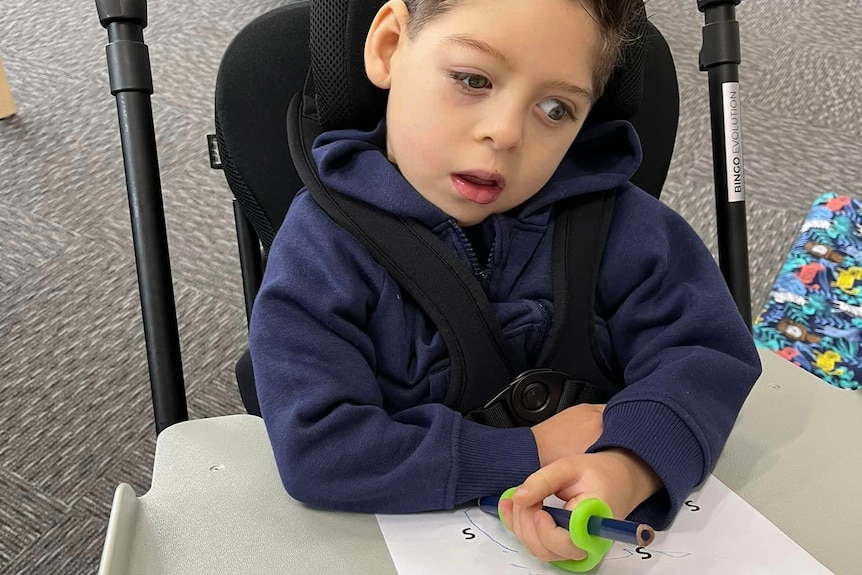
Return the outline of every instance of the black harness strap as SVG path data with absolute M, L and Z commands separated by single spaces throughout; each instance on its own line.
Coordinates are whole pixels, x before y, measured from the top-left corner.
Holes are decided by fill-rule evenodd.
M 595 298 L 599 272 L 612 218 L 615 192 L 612 190 L 569 198 L 558 204 L 559 211 L 555 223 L 553 262 L 554 317 L 548 337 L 537 363 L 571 375 L 585 384 L 581 390 L 568 385 L 564 397 L 574 394 L 577 403 L 603 403 L 620 390 L 620 386 L 597 359 L 601 356 L 595 336 Z

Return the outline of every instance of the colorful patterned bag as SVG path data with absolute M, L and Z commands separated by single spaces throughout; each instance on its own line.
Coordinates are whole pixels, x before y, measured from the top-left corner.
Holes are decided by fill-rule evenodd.
M 860 352 L 860 340 L 862 336 L 862 202 L 836 193 L 825 193 L 815 201 L 789 254 L 773 286 L 764 309 L 754 321 L 753 332 L 757 346 L 771 350 L 836 387 L 855 390 L 862 386 L 862 358 Z

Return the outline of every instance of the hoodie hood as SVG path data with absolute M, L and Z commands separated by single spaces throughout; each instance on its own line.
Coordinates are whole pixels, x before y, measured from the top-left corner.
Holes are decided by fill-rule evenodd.
M 312 151 L 322 182 L 332 190 L 381 208 L 399 216 L 415 218 L 433 229 L 451 218 L 419 194 L 386 157 L 385 121 L 381 121 L 372 131 L 340 130 L 325 132 L 314 141 Z M 642 158 L 640 141 L 632 125 L 625 120 L 597 123 L 586 123 L 568 151 L 556 172 L 540 191 L 522 205 L 518 219 L 528 221 L 542 214 L 547 218 L 549 206 L 563 199 L 581 194 L 616 188 L 628 182 L 639 166 Z

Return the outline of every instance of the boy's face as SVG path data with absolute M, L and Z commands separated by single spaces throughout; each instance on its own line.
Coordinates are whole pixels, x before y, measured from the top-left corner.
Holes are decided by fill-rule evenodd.
M 369 74 L 373 82 L 390 90 L 387 111 L 387 154 L 421 195 L 463 225 L 473 225 L 493 214 L 507 211 L 531 198 L 549 180 L 579 131 L 592 103 L 592 80 L 599 47 L 599 31 L 593 19 L 579 3 L 568 0 L 464 0 L 453 9 L 427 23 L 412 39 L 403 28 L 389 50 L 387 76 L 381 83 Z M 399 0 L 391 15 L 395 20 L 406 17 Z

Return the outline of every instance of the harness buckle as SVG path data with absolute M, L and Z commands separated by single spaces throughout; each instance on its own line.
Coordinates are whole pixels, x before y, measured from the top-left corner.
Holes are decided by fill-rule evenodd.
M 545 368 L 538 368 L 523 372 L 482 407 L 482 411 L 488 410 L 497 403 L 501 403 L 516 424 L 530 426 L 545 420 L 557 413 L 564 386 L 571 378 L 566 374 L 556 370 Z

